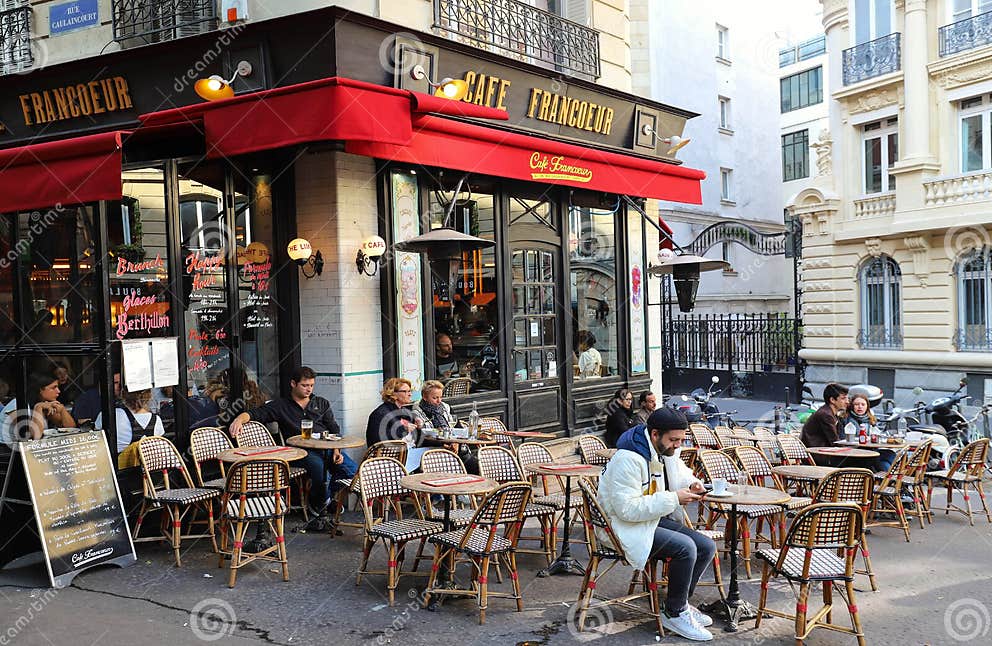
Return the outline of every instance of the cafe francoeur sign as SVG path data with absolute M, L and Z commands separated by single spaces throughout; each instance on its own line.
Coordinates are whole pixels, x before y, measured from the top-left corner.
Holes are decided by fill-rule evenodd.
M 23 94 L 18 97 L 25 125 L 43 125 L 83 117 L 88 117 L 117 111 L 134 109 L 127 80 L 122 75 L 90 81 Z
M 530 160 L 531 178 L 535 180 L 562 180 L 587 183 L 593 179 L 593 170 L 570 161 L 567 157 L 560 155 L 551 155 L 534 151 L 531 155 Z

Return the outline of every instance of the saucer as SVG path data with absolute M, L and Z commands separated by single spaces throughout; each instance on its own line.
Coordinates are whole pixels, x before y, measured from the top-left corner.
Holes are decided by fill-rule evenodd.
M 735 495 L 735 493 L 729 489 L 724 492 L 719 494 L 713 491 L 707 492 L 706 497 L 721 498 L 726 498 Z

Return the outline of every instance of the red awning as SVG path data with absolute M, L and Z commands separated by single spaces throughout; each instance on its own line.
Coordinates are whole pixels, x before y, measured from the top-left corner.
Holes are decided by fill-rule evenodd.
M 686 203 L 701 203 L 700 181 L 706 176 L 703 172 L 662 161 L 615 152 L 611 152 L 436 116 L 442 115 L 504 120 L 509 118 L 505 111 L 369 83 L 334 77 L 140 116 L 144 127 L 189 122 L 202 122 L 209 157 L 231 156 L 317 141 L 344 141 L 347 152 L 379 158 L 478 173 Z
M 8 149 L 0 151 L 0 212 L 28 211 L 50 207 L 60 204 L 68 205 L 104 200 L 120 199 L 122 194 L 121 174 L 122 138 L 127 132 L 116 131 Z

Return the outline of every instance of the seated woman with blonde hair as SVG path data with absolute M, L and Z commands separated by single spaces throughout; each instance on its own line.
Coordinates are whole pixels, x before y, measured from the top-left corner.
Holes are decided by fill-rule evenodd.
M 381 391 L 382 403 L 369 416 L 366 431 L 366 442 L 369 447 L 381 441 L 396 440 L 413 440 L 413 444 L 417 444 L 418 432 L 423 423 L 417 421 L 412 411 L 407 408 L 412 402 L 412 383 L 409 379 L 395 377 L 386 380 Z
M 456 423 L 456 419 L 451 411 L 450 405 L 442 401 L 444 386 L 440 381 L 431 380 L 424 382 L 421 389 L 422 397 L 413 407 L 413 413 L 417 421 L 421 424 L 421 428 L 433 428 L 439 431 L 452 429 Z M 456 442 L 446 443 L 440 440 L 424 440 L 425 445 L 441 446 L 458 454 L 470 473 L 478 474 L 478 460 L 467 445 Z
M 142 437 L 154 435 L 163 436 L 165 432 L 161 418 L 156 414 L 149 411 L 148 407 L 153 394 L 149 388 L 132 392 L 125 390 L 121 393 L 124 406 L 115 408 L 116 416 L 118 464 L 121 469 L 138 465 L 137 443 Z M 96 428 L 102 428 L 102 413 L 97 416 L 95 424 Z

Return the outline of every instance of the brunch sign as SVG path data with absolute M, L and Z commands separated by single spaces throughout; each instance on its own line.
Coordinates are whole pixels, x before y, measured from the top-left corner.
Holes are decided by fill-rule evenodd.
M 537 180 L 565 180 L 584 183 L 591 181 L 593 176 L 592 169 L 576 164 L 563 155 L 552 155 L 535 151 L 530 156 L 529 165 L 531 171 L 531 178 Z

